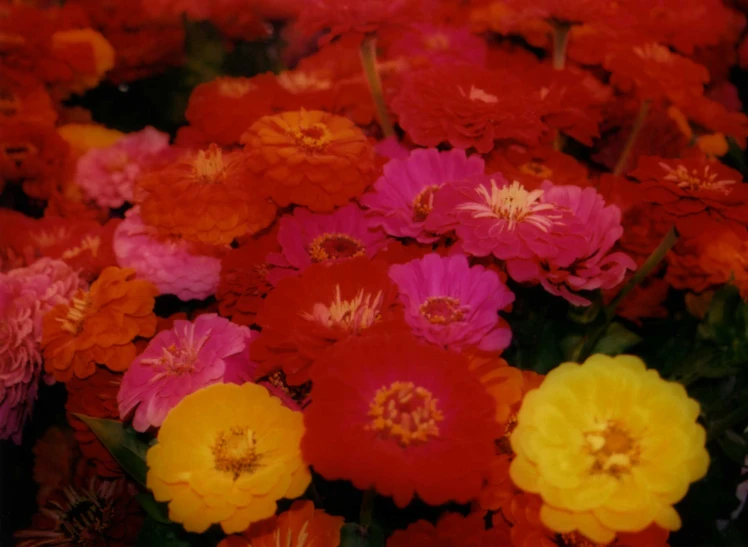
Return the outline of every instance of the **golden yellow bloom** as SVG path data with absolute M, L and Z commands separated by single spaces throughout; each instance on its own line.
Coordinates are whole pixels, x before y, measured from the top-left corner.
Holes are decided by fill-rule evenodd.
M 192 532 L 204 532 L 211 524 L 220 523 L 226 533 L 242 532 L 253 522 L 268 518 L 276 513 L 276 501 L 282 497 L 295 498 L 304 493 L 311 479 L 310 473 L 301 456 L 300 441 L 304 431 L 302 414 L 285 407 L 262 386 L 248 383 L 241 386 L 233 384 L 214 384 L 189 395 L 169 412 L 158 434 L 158 443 L 149 450 L 147 456 L 148 471 L 147 484 L 158 501 L 169 501 L 169 518 Z
M 682 523 L 673 505 L 683 498 L 690 483 L 705 476 L 709 461 L 705 446 L 705 431 L 696 421 L 700 409 L 697 402 L 689 398 L 682 385 L 661 379 L 656 371 L 647 369 L 637 357 L 593 355 L 583 364 L 565 363 L 549 373 L 541 387 L 527 394 L 518 415 L 518 424 L 511 437 L 511 444 L 517 456 L 511 464 L 510 475 L 519 488 L 542 496 L 541 519 L 546 526 L 559 533 L 578 531 L 594 542 L 606 544 L 614 539 L 616 532 L 637 532 L 654 523 L 667 530 L 677 530 Z

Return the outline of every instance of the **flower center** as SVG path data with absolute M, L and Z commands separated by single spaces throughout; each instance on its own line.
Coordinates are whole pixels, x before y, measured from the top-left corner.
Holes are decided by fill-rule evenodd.
M 200 150 L 192 161 L 193 173 L 194 178 L 200 183 L 205 184 L 212 184 L 221 182 L 225 171 L 225 168 L 221 149 L 213 144 L 206 150 Z
M 439 429 L 437 424 L 444 419 L 442 412 L 437 408 L 438 401 L 429 390 L 410 382 L 404 382 L 396 381 L 387 387 L 383 386 L 376 393 L 370 405 L 368 416 L 373 420 L 366 426 L 367 430 L 376 432 L 385 438 L 392 438 L 398 441 L 401 446 L 406 447 L 412 444 L 422 444 L 431 439 L 439 436 Z
M 448 36 L 442 33 L 438 33 L 427 36 L 424 40 L 424 43 L 428 49 L 435 50 L 448 50 L 450 47 L 450 41 Z
M 492 178 L 490 191 L 482 184 L 476 189 L 480 202 L 460 204 L 457 209 L 471 212 L 476 219 L 485 218 L 504 219 L 509 230 L 514 230 L 519 222 L 527 222 L 546 233 L 560 215 L 548 214 L 555 209 L 555 205 L 539 202 L 544 192 L 539 189 L 529 192 L 516 180 L 510 185 L 499 187 Z M 503 231 L 503 225 L 499 231 Z
M 488 93 L 482 89 L 478 88 L 472 85 L 467 93 L 461 86 L 458 86 L 458 90 L 463 97 L 466 97 L 470 100 L 474 102 L 478 101 L 489 104 L 493 104 L 498 102 L 498 97 L 494 95 Z
M 433 209 L 433 203 L 436 192 L 440 187 L 440 185 L 431 185 L 424 188 L 415 198 L 413 202 L 414 221 L 419 222 L 424 222 L 428 215 Z
M 90 251 L 92 257 L 97 257 L 102 239 L 98 236 L 87 235 L 81 240 L 79 245 L 66 250 L 62 253 L 62 259 L 67 260 L 75 257 L 87 251 Z
M 685 166 L 681 164 L 674 168 L 664 163 L 660 163 L 660 166 L 668 172 L 663 179 L 676 183 L 678 187 L 694 191 L 701 190 L 710 190 L 720 192 L 724 194 L 729 194 L 731 190 L 731 185 L 735 184 L 736 180 L 718 180 L 718 173 L 711 171 L 711 166 L 706 165 L 701 173 L 696 169 L 688 170 Z
M 286 90 L 295 94 L 308 91 L 318 91 L 327 90 L 332 87 L 332 83 L 329 79 L 319 78 L 314 74 L 296 70 L 297 71 L 285 71 L 277 76 L 277 82 Z
M 73 298 L 68 308 L 68 312 L 65 317 L 57 318 L 57 321 L 61 323 L 61 328 L 75 337 L 81 333 L 84 320 L 91 302 L 90 294 L 81 290 Z
M 315 303 L 311 314 L 307 313 L 301 315 L 308 320 L 313 321 L 331 328 L 336 326 L 357 334 L 373 325 L 381 319 L 381 309 L 383 301 L 383 295 L 381 290 L 372 298 L 372 294 L 364 293 L 362 288 L 353 299 L 347 300 L 342 299 L 340 286 L 336 284 L 336 290 L 334 299 L 329 306 L 319 302 Z
M 297 145 L 303 148 L 308 152 L 322 152 L 332 140 L 332 134 L 324 123 L 315 123 L 311 124 L 303 123 L 300 127 L 291 130 L 291 134 L 296 141 Z
M 162 347 L 162 354 L 159 358 L 143 359 L 141 363 L 152 367 L 157 373 L 152 379 L 152 382 L 166 376 L 177 376 L 186 373 L 190 373 L 194 371 L 198 359 L 198 355 L 209 339 L 209 334 L 204 335 L 202 338 L 196 340 L 195 335 L 195 327 L 192 323 L 186 332 L 186 336 L 180 339 L 177 344 Z
M 456 298 L 444 296 L 430 296 L 421 305 L 419 309 L 420 314 L 432 324 L 446 325 L 464 320 L 465 314 L 469 311 L 469 307 L 465 306 L 461 306 L 460 300 Z
M 585 434 L 587 449 L 594 459 L 591 470 L 592 473 L 606 473 L 617 477 L 630 471 L 632 467 L 638 463 L 640 455 L 640 449 L 626 430 L 614 423 L 606 423 Z
M 309 254 L 313 262 L 317 263 L 358 257 L 365 256 L 366 250 L 362 241 L 349 235 L 342 233 L 325 233 L 315 238 L 311 243 L 309 249 Z
M 556 544 L 562 547 L 601 547 L 601 544 L 592 542 L 577 532 L 572 532 L 570 533 L 558 534 L 556 537 Z
M 258 466 L 258 456 L 254 432 L 247 427 L 236 426 L 218 433 L 215 443 L 212 448 L 212 452 L 214 459 L 214 468 L 219 471 L 231 473 L 234 480 L 238 479 L 242 474 L 254 472 Z
M 643 46 L 634 47 L 633 50 L 636 55 L 645 60 L 651 60 L 660 63 L 668 63 L 672 58 L 672 53 L 668 48 L 659 44 L 651 43 Z
M 246 79 L 230 79 L 222 79 L 219 84 L 219 94 L 225 97 L 235 98 L 239 98 L 256 89 L 256 86 Z
M 524 164 L 519 167 L 519 171 L 525 174 L 533 176 L 538 178 L 547 179 L 551 177 L 554 172 L 542 163 L 537 161 L 531 161 Z

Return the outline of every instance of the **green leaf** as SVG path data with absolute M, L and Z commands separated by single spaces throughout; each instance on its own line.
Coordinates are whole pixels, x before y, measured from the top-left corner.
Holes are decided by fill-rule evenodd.
M 147 517 L 142 526 L 134 547 L 189 547 L 194 544 L 189 538 L 189 534 L 186 533 L 181 526 L 170 523 L 169 524 L 161 523 L 151 517 Z
M 593 353 L 601 353 L 614 356 L 622 353 L 639 343 L 642 339 L 639 335 L 627 329 L 622 325 L 618 323 L 612 323 L 608 328 L 602 338 L 598 341 L 593 350 Z
M 748 436 L 744 435 L 740 435 L 732 430 L 728 430 L 722 437 L 718 438 L 718 443 L 728 457 L 734 462 L 740 465 L 744 465 L 745 460 L 748 453 Z
M 164 524 L 172 524 L 168 517 L 168 504 L 159 502 L 155 500 L 152 494 L 143 492 L 135 495 L 134 497 L 149 516 L 149 517 L 158 522 Z
M 363 527 L 357 523 L 346 523 L 341 530 L 341 536 L 340 547 L 382 547 L 385 545 L 384 534 L 382 530 L 378 525 L 374 524 L 366 528 Z
M 148 444 L 139 438 L 137 433 L 131 428 L 125 426 L 120 422 L 112 420 L 95 418 L 79 414 L 74 415 L 80 419 L 90 428 L 109 451 L 115 459 L 132 478 L 145 488 L 147 471 L 146 456 Z

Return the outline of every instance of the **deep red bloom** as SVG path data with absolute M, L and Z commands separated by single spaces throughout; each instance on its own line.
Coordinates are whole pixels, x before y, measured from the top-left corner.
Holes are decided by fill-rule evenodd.
M 510 181 L 518 180 L 526 189 L 533 190 L 538 189 L 544 180 L 551 180 L 557 185 L 573 185 L 583 187 L 590 186 L 587 167 L 572 156 L 555 150 L 549 147 L 539 146 L 530 148 L 516 145 L 506 147 L 494 149 L 486 158 L 486 172 L 490 173 L 499 172 Z
M 392 334 L 358 338 L 339 345 L 311 370 L 312 400 L 304 415 L 306 432 L 302 440 L 303 457 L 326 479 L 348 479 L 359 489 L 375 488 L 380 494 L 393 497 L 396 504 L 404 508 L 416 494 L 428 504 L 437 505 L 453 500 L 464 503 L 475 497 L 479 492 L 494 452 L 494 440 L 499 434 L 499 426 L 495 419 L 495 404 L 475 376 L 469 372 L 467 359 L 464 355 L 421 343 L 410 334 Z
M 497 522 L 493 528 L 486 530 L 483 513 L 474 513 L 465 517 L 456 513 L 445 513 L 435 526 L 427 521 L 421 520 L 412 524 L 405 530 L 398 530 L 388 540 L 387 547 L 466 547 L 497 547 L 510 545 L 510 534 L 509 529 L 505 522 Z

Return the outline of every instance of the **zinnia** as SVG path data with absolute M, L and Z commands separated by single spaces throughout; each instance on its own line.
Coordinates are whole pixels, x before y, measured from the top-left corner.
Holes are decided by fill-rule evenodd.
M 225 533 L 243 532 L 251 523 L 270 517 L 276 512 L 278 498 L 296 498 L 305 491 L 311 479 L 310 473 L 302 458 L 299 444 L 304 431 L 302 415 L 283 406 L 278 398 L 272 397 L 264 387 L 249 382 L 241 386 L 219 383 L 202 389 L 188 396 L 169 412 L 158 434 L 158 443 L 149 450 L 147 456 L 148 471 L 147 482 L 157 501 L 169 502 L 169 518 L 184 525 L 187 531 L 202 533 L 212 524 L 220 523 Z
M 506 524 L 499 522 L 495 524 L 493 528 L 486 530 L 483 513 L 472 513 L 466 517 L 456 513 L 445 513 L 434 526 L 429 521 L 420 520 L 412 524 L 405 530 L 398 530 L 387 540 L 387 547 L 464 547 L 468 545 L 472 547 L 491 547 L 506 546 L 511 544 L 509 530 Z
M 583 364 L 565 363 L 552 370 L 538 389 L 527 394 L 518 415 L 518 424 L 510 440 L 517 455 L 510 467 L 511 479 L 525 491 L 540 494 L 543 500 L 540 517 L 544 525 L 556 532 L 567 533 L 578 531 L 592 541 L 603 543 L 613 541 L 616 532 L 637 532 L 654 523 L 668 530 L 679 530 L 682 521 L 672 506 L 684 497 L 690 483 L 704 477 L 710 459 L 705 448 L 705 430 L 696 421 L 700 411 L 699 404 L 688 396 L 682 385 L 662 380 L 656 371 L 647 369 L 637 357 L 593 355 Z
M 220 382 L 241 384 L 251 380 L 256 366 L 250 361 L 249 348 L 252 332 L 247 327 L 237 325 L 214 314 L 203 314 L 193 321 L 177 320 L 171 329 L 159 332 L 130 365 L 124 376 L 117 398 L 120 417 L 125 420 L 132 417 L 134 430 L 143 432 L 152 427 L 160 427 L 170 410 L 188 395 L 203 387 Z

